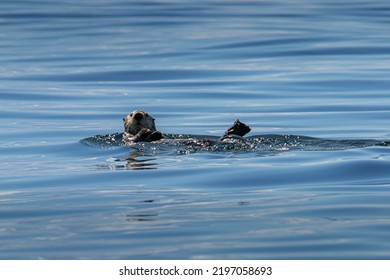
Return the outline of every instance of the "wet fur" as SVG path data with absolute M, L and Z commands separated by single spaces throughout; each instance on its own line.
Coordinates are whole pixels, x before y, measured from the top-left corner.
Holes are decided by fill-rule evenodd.
M 124 124 L 124 129 L 125 131 L 123 137 L 123 142 L 136 142 L 143 141 L 150 142 L 159 140 L 163 138 L 162 133 L 156 130 L 155 119 L 147 113 L 141 110 L 135 110 L 123 118 Z

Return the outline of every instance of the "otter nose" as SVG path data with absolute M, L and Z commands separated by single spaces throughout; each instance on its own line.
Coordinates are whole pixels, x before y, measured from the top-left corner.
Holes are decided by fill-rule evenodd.
M 134 119 L 137 121 L 139 121 L 143 119 L 143 114 L 141 113 L 137 113 L 134 115 Z

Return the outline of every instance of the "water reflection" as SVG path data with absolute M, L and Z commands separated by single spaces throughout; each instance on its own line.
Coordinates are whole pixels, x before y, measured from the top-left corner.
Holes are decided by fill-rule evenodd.
M 126 217 L 127 217 L 127 221 L 145 222 L 148 222 L 156 220 L 155 217 L 159 216 L 157 215 L 159 214 L 127 214 Z
M 157 168 L 158 164 L 153 162 L 157 159 L 147 155 L 141 151 L 135 150 L 130 153 L 127 157 L 116 158 L 112 158 L 106 159 L 110 163 L 98 164 L 97 166 L 99 170 L 148 170 Z
M 143 152 L 137 151 L 133 151 L 130 155 L 130 157 L 126 159 L 127 163 L 126 164 L 126 169 L 129 170 L 141 170 L 152 169 L 156 169 L 158 164 L 151 162 L 157 160 L 154 158 L 145 158 L 145 156 Z M 142 159 L 139 158 L 142 157 Z

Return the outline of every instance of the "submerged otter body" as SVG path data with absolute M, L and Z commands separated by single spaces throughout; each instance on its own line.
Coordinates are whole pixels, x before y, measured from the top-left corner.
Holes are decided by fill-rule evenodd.
M 145 112 L 141 110 L 135 110 L 123 118 L 125 131 L 123 135 L 123 140 L 122 140 L 125 144 L 129 143 L 145 141 L 143 142 L 151 142 L 160 140 L 164 138 L 162 133 L 156 129 L 155 120 L 152 116 Z M 241 138 L 251 130 L 251 128 L 237 119 L 234 124 L 230 127 L 220 139 L 220 141 L 231 138 Z

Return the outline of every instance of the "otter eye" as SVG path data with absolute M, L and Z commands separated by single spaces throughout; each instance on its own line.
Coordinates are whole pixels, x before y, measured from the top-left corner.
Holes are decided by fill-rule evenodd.
M 133 113 L 131 113 L 130 116 L 131 118 L 133 115 Z
M 148 113 L 146 113 L 145 116 L 148 117 L 149 117 Z

